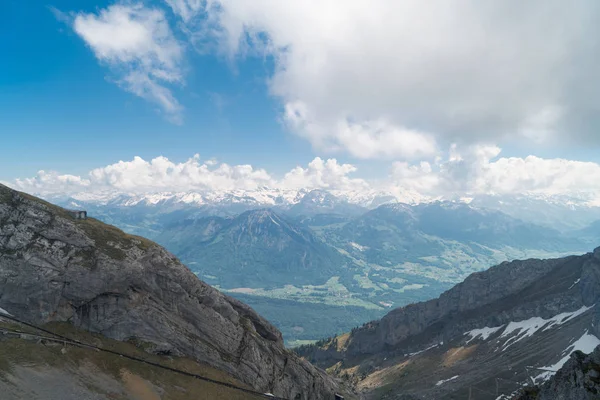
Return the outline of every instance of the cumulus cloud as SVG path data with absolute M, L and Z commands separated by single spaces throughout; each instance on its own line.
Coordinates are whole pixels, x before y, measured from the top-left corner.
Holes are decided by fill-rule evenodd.
M 589 199 L 600 199 L 600 164 L 562 159 L 545 159 L 531 155 L 525 158 L 511 157 L 499 157 L 501 149 L 495 146 L 473 146 L 460 150 L 454 145 L 448 153 L 447 158 L 436 163 L 422 162 L 418 164 L 410 164 L 406 162 L 397 162 L 392 165 L 391 186 L 414 190 L 427 195 L 438 197 L 457 197 L 486 194 L 538 194 L 551 196 L 558 195 L 582 196 Z
M 54 171 L 48 171 L 40 170 L 37 175 L 31 178 L 17 179 L 15 180 L 14 184 L 8 184 L 24 191 L 41 194 L 66 193 L 80 192 L 88 189 L 91 183 L 90 180 L 77 176 L 66 174 L 60 174 Z
M 96 13 L 87 14 L 83 13 L 76 14 L 72 22 L 73 28 L 92 50 L 98 60 L 109 67 L 114 75 L 116 82 L 124 89 L 156 104 L 169 120 L 175 123 L 182 123 L 182 107 L 167 85 L 183 83 L 182 69 L 183 49 L 173 34 L 163 11 L 155 8 L 148 8 L 140 4 L 128 4 L 114 4 Z
M 128 192 L 147 192 L 168 190 L 173 191 L 207 190 L 255 189 L 261 186 L 269 186 L 273 181 L 271 177 L 264 169 L 255 169 L 250 165 L 237 165 L 233 166 L 223 163 L 216 165 L 210 162 L 200 163 L 199 154 L 181 163 L 175 163 L 164 157 L 157 157 L 149 161 L 136 157 L 131 161 L 122 161 L 105 167 L 92 170 L 89 175 L 92 182 L 100 187 L 108 187 Z
M 361 159 L 402 157 L 403 158 L 430 157 L 436 153 L 436 144 L 432 135 L 404 128 L 390 123 L 384 119 L 352 121 L 347 117 L 327 120 L 321 119 L 305 103 L 296 102 L 286 104 L 284 118 L 285 122 L 296 131 L 310 140 L 314 146 L 320 150 L 345 150 L 354 156 Z
M 596 111 L 599 96 L 590 83 L 600 79 L 595 48 L 600 38 L 597 20 L 600 3 L 584 0 L 568 3 L 560 0 L 504 1 L 453 0 L 441 2 L 370 0 L 292 0 L 283 2 L 271 0 L 167 0 L 184 20 L 197 27 L 199 20 L 205 22 L 199 32 L 220 44 L 223 52 L 232 56 L 251 54 L 253 49 L 274 56 L 275 69 L 269 81 L 271 92 L 281 100 L 284 119 L 290 127 L 309 140 L 319 149 L 344 150 L 363 158 L 406 158 L 411 155 L 431 155 L 436 144 L 443 149 L 451 143 L 494 143 L 526 140 L 532 143 L 558 142 L 567 134 L 570 140 L 596 140 L 600 117 Z
M 254 190 L 265 187 L 283 190 L 324 189 L 336 192 L 368 193 L 385 192 L 392 193 L 401 201 L 417 202 L 426 199 L 451 199 L 493 194 L 502 195 L 529 194 L 551 196 L 564 196 L 587 201 L 594 205 L 600 204 L 600 164 L 562 159 L 548 159 L 532 156 L 522 158 L 512 157 L 501 157 L 501 149 L 496 146 L 476 145 L 461 148 L 453 144 L 444 157 L 431 162 L 425 161 L 410 163 L 405 161 L 393 162 L 389 177 L 383 180 L 369 181 L 355 176 L 359 170 L 354 165 L 317 157 L 305 166 L 296 166 L 279 178 L 265 170 L 245 164 L 231 165 L 211 159 L 202 160 L 196 155 L 182 162 L 175 162 L 163 156 L 148 160 L 137 157 L 91 170 L 86 176 L 79 176 L 42 171 L 32 178 L 17 179 L 8 185 L 27 192 L 42 195 L 70 195 L 83 192 L 102 192 L 136 194 L 167 192 Z
M 86 177 L 70 175 L 62 175 L 56 172 L 39 171 L 35 177 L 16 180 L 9 185 L 21 190 L 41 195 L 60 194 L 67 195 L 82 192 L 95 192 L 110 191 L 120 193 L 151 193 L 165 191 L 179 192 L 196 191 L 215 191 L 240 189 L 253 190 L 263 187 L 286 189 L 310 189 L 319 188 L 340 190 L 349 189 L 359 190 L 368 188 L 368 184 L 362 179 L 351 178 L 347 176 L 357 170 L 351 164 L 339 164 L 335 159 L 323 160 L 317 157 L 305 167 L 298 166 L 290 171 L 279 181 L 264 169 L 258 169 L 246 164 L 238 165 L 231 165 L 211 159 L 202 162 L 198 154 L 185 161 L 177 163 L 161 156 L 148 161 L 136 156 L 132 160 L 119 162 L 91 170 Z
M 356 171 L 356 167 L 350 164 L 339 164 L 336 159 L 329 159 L 325 161 L 318 157 L 308 164 L 307 169 L 299 166 L 286 173 L 280 185 L 285 188 L 296 189 L 313 189 L 318 188 L 322 189 L 345 190 L 365 190 L 369 188 L 369 184 L 363 179 L 349 177 L 348 175 Z

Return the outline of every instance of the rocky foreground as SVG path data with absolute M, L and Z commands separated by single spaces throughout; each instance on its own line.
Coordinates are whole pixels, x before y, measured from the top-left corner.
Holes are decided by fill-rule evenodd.
M 520 392 L 513 400 L 594 400 L 600 398 L 600 345 L 592 353 L 588 354 L 578 351 L 571 354 L 569 361 L 551 378 L 541 386 L 537 386 L 526 389 Z
M 65 210 L 35 198 L 0 185 L 0 308 L 27 321 L 40 325 L 61 322 L 113 339 L 138 343 L 147 351 L 156 354 L 187 357 L 222 371 L 256 390 L 291 399 L 332 399 L 339 387 L 334 379 L 284 348 L 280 332 L 246 305 L 219 292 L 201 281 L 172 255 L 156 244 L 142 238 L 128 235 L 95 219 L 75 220 Z

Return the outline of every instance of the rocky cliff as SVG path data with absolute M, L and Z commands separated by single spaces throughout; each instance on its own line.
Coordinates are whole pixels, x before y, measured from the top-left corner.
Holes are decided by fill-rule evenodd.
M 66 320 L 77 327 L 122 341 L 135 340 L 154 353 L 188 356 L 225 372 L 259 391 L 293 399 L 331 399 L 337 387 L 334 380 L 284 348 L 280 332 L 246 305 L 222 294 L 201 281 L 172 255 L 159 246 L 142 238 L 128 235 L 95 219 L 75 220 L 63 209 L 0 185 L 0 308 L 37 325 Z
M 369 323 L 320 347 L 310 346 L 298 351 L 308 359 L 353 382 L 372 398 L 398 398 L 409 395 L 425 399 L 451 398 L 495 399 L 533 381 L 539 383 L 548 378 L 565 362 L 571 352 L 578 350 L 591 351 L 600 341 L 600 248 L 588 254 L 552 260 L 530 260 L 505 262 L 486 271 L 475 273 L 436 299 L 393 310 L 380 320 Z

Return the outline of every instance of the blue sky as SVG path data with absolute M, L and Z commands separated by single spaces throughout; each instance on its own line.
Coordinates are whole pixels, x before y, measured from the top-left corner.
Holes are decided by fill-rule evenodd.
M 444 6 L 407 2 L 367 1 L 233 0 L 125 0 L 93 1 L 55 0 L 50 2 L 6 0 L 0 4 L 0 51 L 6 56 L 0 64 L 0 134 L 3 140 L 0 161 L 0 181 L 28 190 L 64 191 L 61 176 L 75 176 L 86 182 L 85 190 L 97 186 L 125 190 L 122 179 L 151 181 L 191 162 L 199 175 L 188 179 L 192 188 L 210 190 L 218 187 L 207 181 L 217 169 L 228 176 L 228 186 L 291 185 L 283 176 L 297 167 L 293 186 L 345 188 L 356 186 L 358 178 L 369 181 L 368 187 L 385 187 L 440 196 L 453 192 L 476 193 L 541 191 L 556 194 L 600 189 L 588 185 L 588 177 L 600 172 L 600 117 L 596 111 L 600 100 L 589 84 L 600 79 L 594 54 L 600 43 L 596 21 L 600 5 L 583 0 L 570 8 L 558 1 L 535 0 L 529 9 L 498 1 L 485 8 L 478 1 L 450 1 Z M 247 177 L 262 170 L 270 178 L 255 181 Z M 238 172 L 238 165 L 251 165 L 254 172 Z M 135 156 L 146 162 L 142 173 Z M 170 161 L 152 163 L 160 155 Z M 153 189 L 173 189 L 166 183 Z M 103 170 L 93 177 L 92 169 Z
M 25 7 L 22 2 L 9 0 L 1 6 L 4 19 L 0 27 L 2 40 L 0 44 L 3 54 L 11 54 L 0 65 L 0 106 L 3 111 L 0 120 L 0 131 L 6 136 L 0 161 L 0 178 L 7 179 L 33 175 L 40 169 L 66 171 L 80 175 L 92 168 L 131 158 L 136 155 L 148 158 L 163 155 L 176 160 L 184 160 L 197 153 L 206 158 L 216 158 L 232 163 L 249 163 L 273 170 L 291 167 L 290 158 L 296 163 L 306 163 L 312 159 L 310 145 L 285 131 L 277 119 L 280 106 L 268 93 L 266 80 L 272 67 L 268 60 L 253 58 L 241 61 L 234 70 L 223 57 L 200 55 L 190 50 L 187 54 L 188 71 L 185 87 L 176 89 L 176 94 L 185 108 L 185 120 L 183 125 L 173 124 L 161 117 L 154 106 L 110 83 L 110 74 L 95 58 L 93 53 L 69 26 L 57 20 L 47 5 L 42 2 Z M 58 0 L 50 3 L 59 10 L 93 12 L 106 6 L 112 2 Z

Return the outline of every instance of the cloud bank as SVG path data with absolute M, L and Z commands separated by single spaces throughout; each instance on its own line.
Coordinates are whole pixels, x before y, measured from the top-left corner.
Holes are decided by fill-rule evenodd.
M 482 195 L 495 195 L 534 194 L 548 196 L 568 196 L 586 201 L 590 204 L 600 205 L 600 164 L 562 159 L 544 159 L 533 155 L 524 158 L 500 157 L 501 149 L 494 146 L 472 146 L 461 149 L 453 145 L 444 157 L 432 162 L 394 162 L 386 179 L 371 181 L 356 176 L 359 171 L 355 165 L 339 163 L 336 159 L 322 159 L 318 157 L 305 166 L 296 166 L 280 177 L 250 165 L 231 165 L 210 160 L 202 161 L 197 154 L 184 162 L 174 162 L 163 156 L 148 160 L 137 157 L 129 161 L 122 161 L 92 170 L 85 176 L 76 176 L 55 172 L 41 171 L 34 177 L 15 180 L 6 184 L 17 189 L 40 195 L 71 195 L 84 192 L 89 193 L 108 191 L 115 193 L 138 194 L 162 192 L 203 192 L 241 190 L 257 190 L 265 187 L 282 190 L 321 189 L 354 193 L 379 191 L 393 193 L 400 199 L 451 199 Z

